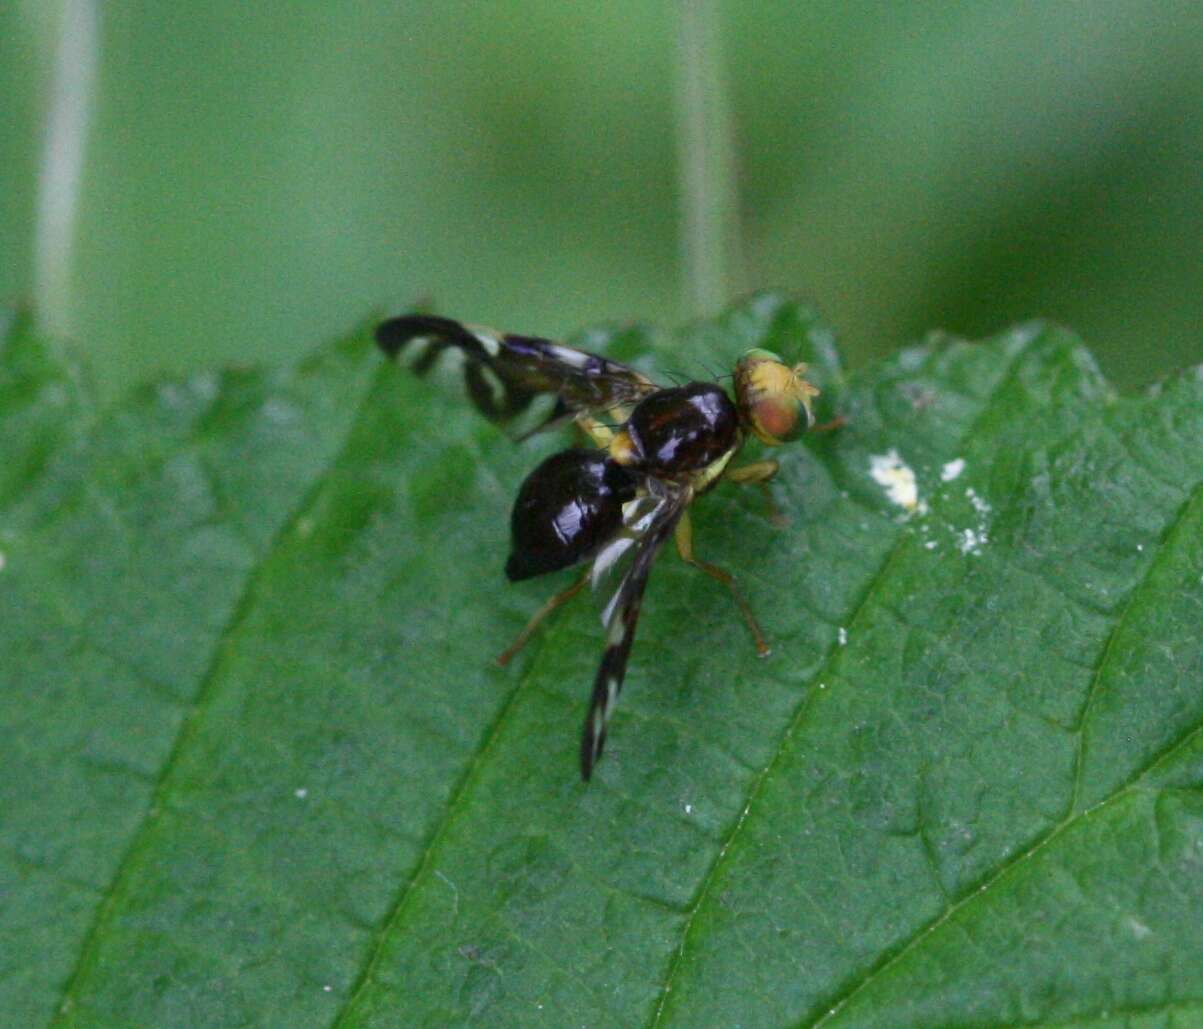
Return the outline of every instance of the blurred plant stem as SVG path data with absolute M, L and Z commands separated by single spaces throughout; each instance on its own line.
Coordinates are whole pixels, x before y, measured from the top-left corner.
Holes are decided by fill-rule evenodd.
M 99 41 L 98 11 L 94 0 L 65 0 L 61 9 L 52 86 L 37 193 L 34 244 L 34 296 L 41 323 L 49 331 L 61 334 L 71 333 L 71 275 L 86 139 L 92 109 Z
M 675 97 L 681 206 L 680 219 L 680 247 L 685 305 L 693 317 L 715 313 L 738 289 L 742 275 L 738 213 L 738 190 L 729 97 L 722 57 L 717 0 L 677 0 L 677 68 Z

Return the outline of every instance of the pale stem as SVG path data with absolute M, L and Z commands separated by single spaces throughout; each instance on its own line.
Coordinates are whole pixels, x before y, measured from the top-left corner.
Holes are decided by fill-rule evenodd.
M 95 0 L 64 0 L 58 37 L 42 161 L 39 173 L 34 238 L 34 298 L 40 322 L 47 330 L 58 333 L 71 332 L 71 267 L 77 222 L 86 138 L 91 114 L 99 45 L 98 15 Z
M 692 316 L 709 315 L 729 301 L 740 263 L 738 194 L 732 121 L 722 55 L 717 0 L 677 0 L 677 77 L 675 97 L 681 205 L 680 246 L 686 303 Z

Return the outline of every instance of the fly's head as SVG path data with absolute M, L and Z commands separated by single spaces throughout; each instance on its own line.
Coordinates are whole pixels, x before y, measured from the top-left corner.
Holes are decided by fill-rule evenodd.
M 796 440 L 815 423 L 811 400 L 821 392 L 804 378 L 807 364 L 787 365 L 779 356 L 765 349 L 755 348 L 746 352 L 737 363 L 734 375 L 734 383 L 739 413 L 744 426 L 766 445 L 775 446 Z

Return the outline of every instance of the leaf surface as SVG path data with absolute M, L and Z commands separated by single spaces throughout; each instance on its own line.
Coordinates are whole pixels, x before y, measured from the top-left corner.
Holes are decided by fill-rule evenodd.
M 575 775 L 577 733 L 602 636 L 586 602 L 562 612 L 506 671 L 488 663 L 558 582 L 504 583 L 508 507 L 524 472 L 560 441 L 544 437 L 514 448 L 452 392 L 383 364 L 361 335 L 281 371 L 238 370 L 152 386 L 99 411 L 72 365 L 17 321 L 0 353 L 0 422 L 7 452 L 0 493 L 0 732 L 9 743 L 0 801 L 0 1009 L 6 1023 L 88 1025 L 912 1025 L 1196 1019 L 1203 1001 L 1203 430 L 1203 375 L 1190 370 L 1144 398 L 1116 398 L 1071 335 L 1034 324 L 977 345 L 938 338 L 846 379 L 829 335 L 806 311 L 764 295 L 671 339 L 640 328 L 594 332 L 579 342 L 705 378 L 754 344 L 812 361 L 827 416 L 846 414 L 846 428 L 784 451 L 774 492 L 790 521 L 774 528 L 757 492 L 724 486 L 698 503 L 694 543 L 704 558 L 735 569 L 775 648 L 760 662 L 727 596 L 669 554 L 658 564 L 605 758 L 587 787 Z M 918 509 L 899 508 L 878 479 L 889 462 L 915 473 Z

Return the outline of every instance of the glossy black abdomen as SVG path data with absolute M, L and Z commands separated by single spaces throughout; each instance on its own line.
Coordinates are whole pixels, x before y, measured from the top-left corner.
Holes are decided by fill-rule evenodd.
M 682 387 L 661 390 L 643 399 L 633 410 L 625 428 L 632 442 L 636 459 L 635 466 L 656 476 L 671 477 L 705 468 L 738 443 L 739 422 L 736 407 L 722 388 L 712 383 L 694 382 Z
M 635 497 L 635 479 L 632 474 L 609 458 L 605 451 L 574 448 L 554 454 L 537 466 L 523 482 L 515 502 L 511 518 L 512 550 L 504 571 L 510 580 L 520 580 L 571 566 L 592 555 L 622 524 L 622 504 Z

